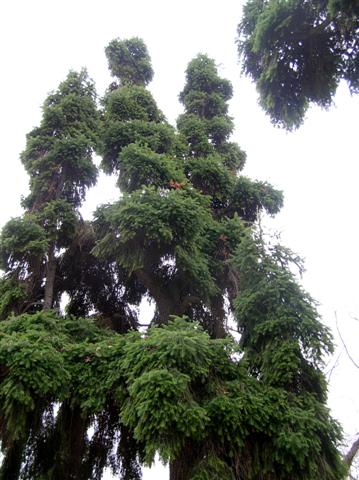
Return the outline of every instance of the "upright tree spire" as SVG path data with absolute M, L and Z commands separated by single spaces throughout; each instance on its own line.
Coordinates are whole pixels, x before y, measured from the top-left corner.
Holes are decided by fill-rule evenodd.
M 232 87 L 229 81 L 221 78 L 213 60 L 204 55 L 199 55 L 189 63 L 186 73 L 186 84 L 179 97 L 185 108 L 185 113 L 179 117 L 177 124 L 180 134 L 187 143 L 188 149 L 184 166 L 187 177 L 196 189 L 209 198 L 212 214 L 215 220 L 217 236 L 210 255 L 217 260 L 212 262 L 212 272 L 218 292 L 211 300 L 209 332 L 216 337 L 225 335 L 226 314 L 224 305 L 226 296 L 231 303 L 238 292 L 238 279 L 229 264 L 229 259 L 240 239 L 242 230 L 239 219 L 253 223 L 263 209 L 272 214 L 277 213 L 282 205 L 282 195 L 268 184 L 261 182 L 254 182 L 242 176 L 238 177 L 238 172 L 243 169 L 246 156 L 237 144 L 230 141 L 230 136 L 233 131 L 233 122 L 228 113 L 228 102 L 232 96 Z
M 119 79 L 122 85 L 130 84 L 134 85 L 145 86 L 152 81 L 153 73 L 150 57 L 146 46 L 142 40 L 138 38 L 133 38 L 124 40 L 116 39 L 112 40 L 105 50 L 108 61 L 109 68 L 113 76 Z
M 84 70 L 79 73 L 70 72 L 66 80 L 60 84 L 59 88 L 46 99 L 43 108 L 43 118 L 40 125 L 27 135 L 27 147 L 20 157 L 30 177 L 30 195 L 22 201 L 27 211 L 22 219 L 12 220 L 3 232 L 2 243 L 2 253 L 8 277 L 17 277 L 27 284 L 27 296 L 27 302 L 34 305 L 40 302 L 39 293 L 44 278 L 44 291 L 43 308 L 48 309 L 53 306 L 57 255 L 60 249 L 68 246 L 74 233 L 77 216 L 77 208 L 83 203 L 86 189 L 96 182 L 97 170 L 92 160 L 92 153 L 95 145 L 97 122 L 97 113 L 94 87 Z M 21 272 L 11 263 L 14 255 L 18 256 L 20 262 L 27 263 Z M 33 251 L 31 263 L 27 260 L 27 250 Z M 24 228 L 30 236 L 23 238 Z M 34 248 L 34 241 L 38 245 L 37 254 Z

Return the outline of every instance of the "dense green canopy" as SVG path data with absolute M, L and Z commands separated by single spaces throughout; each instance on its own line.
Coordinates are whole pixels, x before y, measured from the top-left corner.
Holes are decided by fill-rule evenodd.
M 308 106 L 313 103 L 326 108 L 331 104 L 340 79 L 347 82 L 352 93 L 359 93 L 359 0 L 248 0 L 244 6 L 243 17 L 238 28 L 238 50 L 243 63 L 243 71 L 253 79 L 259 93 L 260 103 L 274 124 L 290 129 L 297 128 L 303 121 Z
M 152 464 L 156 454 L 170 465 L 170 480 L 287 480 L 339 480 L 346 475 L 338 450 L 342 432 L 326 408 L 326 383 L 322 372 L 324 356 L 332 351 L 331 336 L 319 320 L 313 299 L 301 289 L 292 271 L 299 260 L 285 248 L 265 242 L 255 223 L 262 213 L 277 214 L 283 203 L 282 194 L 266 182 L 253 181 L 241 174 L 246 155 L 230 138 L 234 126 L 227 110 L 233 87 L 219 76 L 213 60 L 202 54 L 191 61 L 186 72 L 186 83 L 179 97 L 185 108 L 175 127 L 169 125 L 146 86 L 153 75 L 148 54 L 142 40 L 114 40 L 106 50 L 110 67 L 118 82 L 110 85 L 97 111 L 93 86 L 84 73 L 72 73 L 46 101 L 41 126 L 30 133 L 22 159 L 30 177 L 31 196 L 24 200 L 25 214 L 6 223 L 0 239 L 1 268 L 5 271 L 0 281 L 0 431 L 3 456 L 0 479 L 101 479 L 106 467 L 123 480 L 141 479 L 141 466 Z M 92 222 L 81 220 L 78 210 L 87 188 L 95 182 L 96 172 L 91 156 L 94 149 L 102 156 L 101 169 L 117 177 L 121 193 L 115 203 L 98 207 Z M 139 325 L 138 314 L 142 300 L 152 301 L 156 310 L 148 328 Z M 65 313 L 58 311 L 64 293 L 68 298 Z

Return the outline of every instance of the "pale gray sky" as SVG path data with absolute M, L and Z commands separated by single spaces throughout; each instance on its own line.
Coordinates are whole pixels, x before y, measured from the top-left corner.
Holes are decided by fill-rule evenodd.
M 335 311 L 342 334 L 352 355 L 358 362 L 357 345 L 359 322 L 351 317 L 359 317 L 358 278 L 359 274 L 358 177 L 358 127 L 359 97 L 350 97 L 346 85 L 342 85 L 335 100 L 336 106 L 326 112 L 312 107 L 304 126 L 294 133 L 287 133 L 273 127 L 258 106 L 255 88 L 247 79 L 241 78 L 234 41 L 243 1 L 184 0 L 177 2 L 166 0 L 99 1 L 91 0 L 14 0 L 0 3 L 0 42 L 2 69 L 0 84 L 1 126 L 0 225 L 21 212 L 19 204 L 20 195 L 26 193 L 27 178 L 19 161 L 19 154 L 25 146 L 25 134 L 40 122 L 42 103 L 50 90 L 55 89 L 70 69 L 78 69 L 85 66 L 96 83 L 100 96 L 110 81 L 103 48 L 112 38 L 138 36 L 144 39 L 151 54 L 155 75 L 150 87 L 160 107 L 173 124 L 181 109 L 177 97 L 184 84 L 184 71 L 188 62 L 199 52 L 206 53 L 215 59 L 222 75 L 233 82 L 235 92 L 230 111 L 235 120 L 236 130 L 234 138 L 247 151 L 248 163 L 244 173 L 252 177 L 268 181 L 285 192 L 285 206 L 271 226 L 282 232 L 283 242 L 305 258 L 307 270 L 302 283 L 320 303 L 324 322 L 335 328 Z M 346 432 L 350 435 L 359 431 L 358 381 L 359 373 L 349 361 L 338 340 L 338 355 L 342 352 L 338 366 L 331 375 L 330 402 L 334 416 L 342 421 Z M 86 210 L 88 215 L 98 203 L 117 198 L 113 179 L 102 176 L 98 186 L 89 192 Z M 144 480 L 167 478 L 167 474 L 159 468 L 145 473 Z

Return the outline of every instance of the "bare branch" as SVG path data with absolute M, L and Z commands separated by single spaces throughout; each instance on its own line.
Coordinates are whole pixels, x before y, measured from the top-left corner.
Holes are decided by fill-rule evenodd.
M 350 468 L 353 462 L 353 461 L 359 450 L 359 435 L 358 437 L 353 443 L 346 455 L 344 456 L 344 460 L 348 467 Z
M 239 333 L 238 330 L 227 326 L 227 330 L 231 331 L 237 334 Z
M 344 347 L 348 357 L 355 366 L 355 367 L 359 369 L 359 366 L 355 361 L 350 354 L 350 353 L 345 342 L 344 342 L 343 338 L 339 329 L 337 315 L 335 311 L 336 325 L 336 326 L 339 336 Z
M 342 352 L 340 352 L 335 361 L 333 365 L 329 371 L 326 375 L 328 379 L 328 382 L 330 382 L 333 371 L 336 369 L 339 363 L 340 358 L 342 354 Z

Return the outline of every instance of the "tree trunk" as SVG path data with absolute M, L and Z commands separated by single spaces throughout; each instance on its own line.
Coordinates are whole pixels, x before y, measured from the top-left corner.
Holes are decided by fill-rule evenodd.
M 54 289 L 55 278 L 56 270 L 56 261 L 55 252 L 56 250 L 55 241 L 52 241 L 49 246 L 48 254 L 48 258 L 46 268 L 45 290 L 43 311 L 51 309 L 53 305 Z M 61 169 L 60 175 L 55 175 L 52 185 L 49 188 L 49 192 L 53 193 L 43 204 L 56 200 L 60 199 L 64 186 L 66 175 L 65 169 Z
M 56 480 L 82 480 L 84 477 L 84 466 L 83 461 L 86 445 L 86 439 L 88 423 L 86 418 L 83 417 L 79 408 L 71 408 L 68 402 L 64 402 L 61 407 L 58 415 L 57 426 L 58 444 L 57 455 L 55 456 L 51 479 Z
M 226 334 L 224 323 L 225 319 L 225 313 L 223 303 L 223 295 L 218 295 L 211 301 L 211 307 L 213 322 L 211 328 L 210 334 L 212 338 L 225 338 Z
M 192 444 L 189 441 L 183 448 L 179 454 L 175 459 L 170 462 L 170 473 L 169 480 L 190 480 L 194 468 L 198 459 L 198 451 L 196 447 Z
M 15 440 L 12 444 L 7 450 L 1 467 L 0 474 L 0 480 L 16 480 L 19 478 L 23 456 L 24 444 L 24 440 Z
M 159 319 L 158 323 L 161 325 L 164 325 L 168 323 L 170 315 L 176 315 L 177 313 L 174 307 L 178 307 L 179 302 L 174 302 L 169 292 L 165 291 L 159 287 L 157 283 L 152 274 L 143 269 L 140 270 L 136 271 L 136 275 L 138 279 L 149 292 L 152 297 L 155 300 L 159 315 Z
M 156 297 L 155 299 L 159 315 L 159 325 L 164 325 L 168 324 L 170 317 L 170 315 L 175 315 L 176 313 L 174 311 L 173 307 L 173 303 L 170 299 L 161 295 Z
M 347 453 L 344 457 L 344 460 L 350 469 L 351 468 L 353 461 L 357 454 L 359 450 L 359 436 L 353 443 L 351 446 L 351 447 Z
M 54 289 L 55 278 L 56 270 L 55 244 L 53 241 L 50 245 L 48 253 L 48 259 L 46 269 L 45 289 L 44 302 L 43 310 L 45 311 L 51 309 L 53 305 Z

